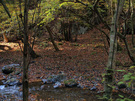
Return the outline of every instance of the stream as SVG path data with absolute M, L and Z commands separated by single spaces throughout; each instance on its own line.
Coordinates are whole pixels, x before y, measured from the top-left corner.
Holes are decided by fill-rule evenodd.
M 29 97 L 30 101 L 102 101 L 104 100 L 100 100 L 97 98 L 97 94 L 98 95 L 102 96 L 103 95 L 96 92 L 98 91 L 93 91 L 85 89 L 86 90 L 79 88 L 75 87 L 71 88 L 66 87 L 62 88 L 58 88 L 54 89 L 53 86 L 53 84 L 46 84 L 38 83 L 34 83 L 29 85 L 29 91 L 30 95 Z M 22 101 L 23 94 L 22 93 L 22 86 L 7 86 L 7 87 L 4 85 L 0 85 L 0 101 Z M 131 101 L 135 101 L 135 97 L 131 97 L 130 95 L 120 92 L 118 93 L 114 93 L 113 96 L 114 101 L 118 98 L 118 95 L 121 95 L 127 98 L 130 96 L 131 100 L 132 99 Z M 31 97 L 35 95 L 36 95 L 36 97 Z
M 88 90 L 84 90 L 76 87 L 72 88 L 60 88 L 54 89 L 52 84 L 45 84 L 43 85 L 39 84 L 35 84 L 35 83 L 30 85 L 29 90 L 30 94 L 34 95 L 38 95 L 37 96 L 36 100 L 35 98 L 30 98 L 30 101 L 99 101 L 95 95 L 98 93 L 93 91 Z M 22 86 L 19 87 L 15 86 L 9 86 L 5 87 L 5 85 L 0 85 L 0 101 L 21 101 L 22 99 L 22 91 L 19 90 L 22 89 Z
M 99 91 L 95 91 L 98 89 L 92 87 L 90 90 L 86 89 L 83 89 L 80 85 L 79 87 L 74 79 L 70 79 L 65 81 L 65 85 L 63 88 L 61 81 L 65 80 L 66 79 L 66 75 L 62 72 L 60 74 L 56 75 L 51 75 L 46 79 L 42 79 L 42 82 L 34 83 L 30 83 L 29 86 L 29 100 L 32 101 L 102 101 L 97 98 L 97 95 L 103 96 L 103 94 L 101 93 L 96 93 Z M 6 75 L 11 73 L 12 72 L 14 73 L 12 74 L 13 75 L 3 76 L 4 80 L 0 80 L 0 101 L 22 101 L 23 95 L 22 90 L 22 86 L 19 80 L 22 75 L 21 74 L 20 68 L 21 68 L 19 64 L 9 64 L 11 65 L 7 65 L 2 68 L 2 72 L 6 74 Z M 122 94 L 123 98 L 128 97 L 134 99 L 129 101 L 135 101 L 135 97 L 130 96 L 130 94 L 126 94 L 119 92 L 118 93 L 114 93 L 113 96 L 114 101 L 116 101 L 117 97 L 118 99 L 120 94 L 121 96 Z M 12 70 L 13 66 L 16 71 L 14 72 Z M 51 84 L 54 83 L 55 83 L 55 85 Z M 77 88 L 80 87 L 82 88 Z

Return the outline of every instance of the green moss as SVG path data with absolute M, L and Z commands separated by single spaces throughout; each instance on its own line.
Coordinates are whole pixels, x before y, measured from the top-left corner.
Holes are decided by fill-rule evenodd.
M 68 79 L 70 80 L 65 80 L 64 83 L 65 84 L 77 83 L 76 82 L 74 79 Z

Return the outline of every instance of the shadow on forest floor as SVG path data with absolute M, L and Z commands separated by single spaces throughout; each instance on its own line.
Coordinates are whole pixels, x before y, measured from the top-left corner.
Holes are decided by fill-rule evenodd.
M 9 46 L 5 45 L 0 45 L 0 50 L 7 51 L 13 49 Z

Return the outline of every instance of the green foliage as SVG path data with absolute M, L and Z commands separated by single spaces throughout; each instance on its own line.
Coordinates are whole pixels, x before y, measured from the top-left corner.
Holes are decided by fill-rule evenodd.
M 122 81 L 119 82 L 118 85 L 127 83 L 129 88 L 130 87 L 133 85 L 134 85 L 135 81 L 135 68 L 134 70 L 135 66 L 131 66 L 129 69 L 133 71 L 131 72 L 126 72 L 128 73 L 124 75 Z M 119 94 L 120 98 L 118 99 L 116 100 L 118 101 L 134 101 L 132 99 L 126 98 L 120 95 Z
M 119 97 L 116 101 L 134 101 L 134 100 L 127 98 L 126 99 L 123 95 L 119 95 L 120 99 Z
M 127 72 L 124 70 L 117 70 L 115 71 L 122 72 Z
M 76 82 L 74 79 L 68 79 L 70 80 L 65 80 L 64 83 L 65 84 L 77 83 Z
M 1 15 L 0 20 L 1 24 L 0 22 L 0 31 L 5 32 L 5 31 L 8 32 L 12 29 L 18 29 L 18 20 L 17 22 L 15 11 L 11 11 L 13 12 L 11 14 L 12 18 L 9 18 L 7 14 L 5 13 L 7 12 L 2 12 L 5 10 L 0 8 Z M 13 8 L 9 6 L 11 9 Z M 17 30 L 14 31 L 17 32 Z M 1 6 L 0 5 L 0 7 L 1 7 Z
M 118 82 L 118 85 L 125 84 L 123 83 L 125 82 L 122 81 Z
M 42 24 L 47 24 L 54 20 L 57 14 L 58 14 L 59 4 L 59 0 L 42 0 L 41 5 L 42 8 L 41 9 L 40 15 L 41 19 L 43 19 L 39 24 L 39 25 Z

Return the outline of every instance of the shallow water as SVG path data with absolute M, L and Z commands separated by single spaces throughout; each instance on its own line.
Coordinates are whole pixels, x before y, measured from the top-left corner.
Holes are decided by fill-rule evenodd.
M 52 84 L 43 84 L 45 85 L 37 84 L 32 84 L 31 86 L 30 84 L 29 92 L 34 95 L 38 95 L 36 99 L 32 99 L 31 97 L 31 101 L 37 101 L 35 100 L 40 101 L 99 101 L 96 97 L 96 92 L 88 90 L 83 90 L 80 88 L 62 88 L 54 89 Z M 22 86 L 18 87 L 14 86 L 10 86 L 6 87 L 3 85 L 1 85 L 0 88 L 0 101 L 21 101 L 22 99 L 22 92 L 19 90 L 23 87 Z
M 55 89 L 51 86 L 53 85 L 46 84 L 42 86 L 41 87 L 41 88 L 35 86 L 31 89 L 32 93 L 33 94 L 34 94 L 38 93 L 38 97 L 37 98 L 38 101 L 49 101 L 47 100 L 52 101 L 52 100 L 59 101 L 99 101 L 96 96 L 97 94 L 97 92 L 92 91 L 88 90 L 84 90 L 80 88 L 75 88 L 77 87 L 73 88 L 61 88 Z M 43 88 L 42 89 L 42 90 L 39 89 Z
M 31 95 L 37 95 L 37 97 L 35 98 L 30 98 L 30 97 L 29 95 L 30 101 L 101 101 L 103 100 L 99 100 L 96 95 L 99 95 L 96 91 L 84 90 L 80 88 L 75 87 L 73 88 L 60 88 L 54 89 L 52 84 L 47 84 L 37 83 L 33 83 L 35 84 L 30 84 L 29 91 Z M 0 101 L 22 101 L 22 91 L 19 90 L 22 89 L 22 86 L 18 87 L 14 86 L 10 86 L 6 87 L 5 85 L 0 85 Z M 127 97 L 131 96 L 123 93 L 118 92 L 120 93 L 116 93 L 112 95 L 114 95 L 114 99 L 116 99 L 117 99 L 119 94 L 124 95 L 122 96 Z M 135 101 L 135 97 L 133 98 L 132 96 L 133 101 Z M 100 95 L 102 95 L 101 93 Z M 115 101 L 117 100 L 113 100 Z

